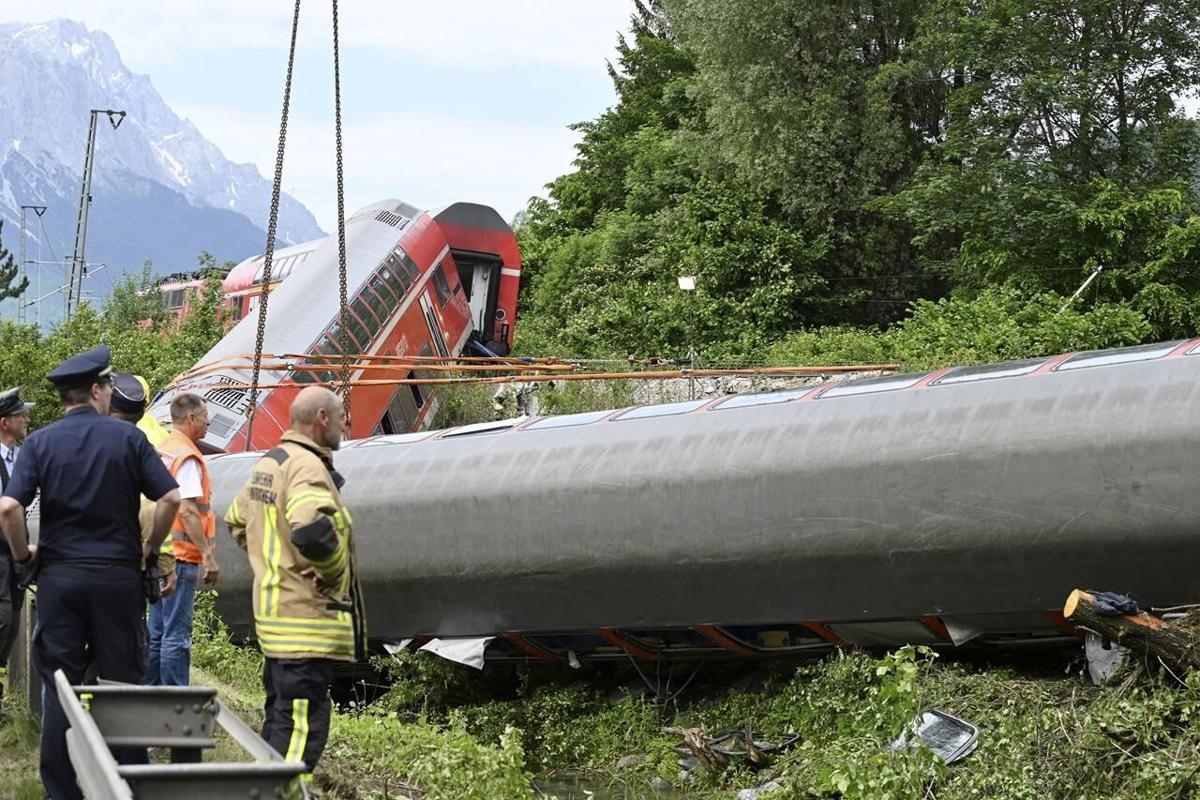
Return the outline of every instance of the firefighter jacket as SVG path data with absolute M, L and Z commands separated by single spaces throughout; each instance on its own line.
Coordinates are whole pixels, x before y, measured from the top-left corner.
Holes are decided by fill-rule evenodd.
M 178 431 L 172 431 L 168 437 L 156 446 L 164 462 L 173 477 L 177 476 L 185 461 L 194 458 L 200 466 L 202 496 L 194 498 L 199 512 L 203 531 L 210 544 L 215 536 L 215 516 L 211 510 L 212 492 L 207 465 L 202 454 L 192 440 Z M 183 515 L 177 515 L 172 528 L 170 537 L 174 556 L 177 561 L 200 564 L 203 560 L 201 551 L 193 544 L 186 531 Z
M 365 623 L 355 558 L 351 515 L 343 505 L 339 491 L 341 479 L 333 469 L 330 452 L 304 436 L 290 430 L 284 433 L 280 445 L 262 455 L 250 478 L 224 516 L 236 541 L 248 554 L 254 574 L 252 600 L 257 636 L 264 655 L 271 658 L 324 658 L 347 661 L 365 659 Z M 320 576 L 320 587 L 306 571 L 311 567 Z

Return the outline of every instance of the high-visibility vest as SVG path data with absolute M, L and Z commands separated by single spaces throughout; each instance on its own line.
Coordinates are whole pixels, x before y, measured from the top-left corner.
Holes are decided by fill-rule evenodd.
M 185 461 L 194 457 L 199 464 L 201 477 L 201 496 L 194 500 L 200 512 L 204 534 L 211 541 L 215 536 L 215 516 L 211 510 L 212 492 L 207 466 L 200 451 L 192 441 L 179 431 L 173 431 L 157 448 L 165 463 L 170 459 L 167 465 L 172 476 L 176 476 Z M 202 554 L 187 536 L 182 516 L 176 517 L 172 527 L 171 542 L 176 560 L 197 564 L 202 562 Z
M 161 425 L 157 420 L 148 414 L 146 414 L 136 424 L 139 429 L 143 431 L 147 438 L 153 446 L 157 447 L 168 438 L 170 434 L 168 430 Z

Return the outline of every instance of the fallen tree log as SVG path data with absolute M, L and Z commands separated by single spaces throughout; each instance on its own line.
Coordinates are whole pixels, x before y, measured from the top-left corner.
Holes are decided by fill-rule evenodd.
M 1101 615 L 1097 610 L 1094 597 L 1084 590 L 1076 589 L 1067 597 L 1062 616 L 1078 627 L 1092 631 L 1139 654 L 1160 657 L 1171 669 L 1200 669 L 1200 635 L 1190 628 L 1172 624 L 1145 612 L 1112 616 Z

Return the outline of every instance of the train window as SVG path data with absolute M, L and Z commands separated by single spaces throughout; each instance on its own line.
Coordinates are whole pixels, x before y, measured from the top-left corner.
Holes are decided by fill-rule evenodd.
M 450 299 L 451 294 L 445 272 L 445 261 L 436 265 L 433 271 L 432 281 L 438 300 L 439 306 L 444 307 Z
M 381 324 L 385 324 L 391 317 L 397 308 L 397 304 L 387 299 L 391 296 L 382 287 L 382 283 L 380 280 L 380 288 L 378 292 L 372 286 L 368 286 L 364 291 L 367 302 L 375 313 L 381 320 Z M 371 280 L 372 284 L 376 279 L 374 277 Z
M 419 410 L 423 407 L 426 401 L 427 391 L 422 385 L 414 384 L 406 384 L 411 396 L 416 409 Z M 410 371 L 406 377 L 409 380 L 416 380 L 418 377 L 415 371 Z
M 316 352 L 327 355 L 340 355 L 341 351 L 339 344 L 327 334 L 318 341 L 314 348 Z
M 401 254 L 391 253 L 387 258 L 381 268 L 386 268 L 393 277 L 396 286 L 399 291 L 403 291 L 412 281 L 412 276 L 405 270 L 404 258 Z
M 597 411 L 547 417 L 531 424 L 526 430 L 538 430 L 559 428 L 590 424 L 598 421 L 610 414 L 610 410 Z
M 216 437 L 226 437 L 231 433 L 236 423 L 236 421 L 219 413 L 214 413 L 210 416 L 209 425 L 209 429 Z
M 1030 374 L 1049 361 L 1047 358 L 1021 360 L 997 364 L 990 364 L 955 368 L 932 383 L 935 385 L 946 385 L 1009 377 L 1015 377 Z
M 406 430 L 410 430 L 415 427 L 418 415 L 418 409 L 416 405 L 410 387 L 401 384 L 397 389 L 389 406 L 393 421 L 397 426 L 401 426 Z
M 422 272 L 421 268 L 416 263 L 409 255 L 403 254 L 402 264 L 405 272 L 409 277 L 410 283 L 415 282 L 419 279 Z
M 418 277 L 420 270 L 410 257 L 400 248 L 396 248 L 385 263 L 391 268 L 393 272 L 401 278 L 404 288 L 412 284 Z
M 720 410 L 745 407 L 767 405 L 786 402 L 800 397 L 812 391 L 814 387 L 766 393 L 739 395 L 727 399 L 721 402 L 716 408 Z
M 463 426 L 446 434 L 441 438 L 449 438 L 496 433 L 509 429 L 528 418 L 521 418 L 479 423 Z
M 374 304 L 367 295 L 366 291 L 361 291 L 350 303 L 350 310 L 369 327 L 373 330 L 379 330 L 379 327 L 383 325 L 384 318 L 380 317 L 374 308 Z
M 351 321 L 351 325 L 348 329 L 349 337 L 349 345 L 356 352 L 364 352 L 370 340 L 356 340 L 357 336 L 355 323 L 353 315 L 349 315 Z M 328 337 L 334 341 L 341 345 L 343 341 L 343 331 L 339 322 L 334 322 L 329 329 Z M 361 323 L 356 327 L 361 328 Z M 363 332 L 365 335 L 365 328 Z
M 382 280 L 397 297 L 404 297 L 407 287 L 403 279 L 386 263 L 379 267 L 377 274 Z
M 314 370 L 293 369 L 292 378 L 294 382 L 305 384 L 319 382 L 333 383 L 339 377 L 334 373 L 326 369 Z M 319 368 L 331 366 L 323 359 L 307 359 L 301 362 L 302 367 Z
M 679 402 L 656 404 L 637 407 L 625 412 L 615 419 L 623 420 L 637 419 L 684 414 L 697 409 L 707 403 L 706 399 Z
M 369 347 L 372 340 L 366 323 L 363 321 L 362 316 L 356 313 L 357 309 L 352 303 L 349 316 L 348 329 L 353 339 L 360 344 L 360 348 L 359 352 L 366 352 Z
M 1150 360 L 1164 356 L 1183 343 L 1183 339 L 1177 341 L 1106 350 L 1092 351 L 1077 354 L 1055 368 L 1055 372 L 1098 366 L 1138 362 Z
M 403 295 L 396 292 L 381 273 L 382 270 L 369 278 L 368 283 L 372 290 L 376 293 L 389 309 L 394 309 L 398 307 L 400 299 Z
M 820 399 L 843 396 L 850 396 L 899 390 L 911 387 L 924 377 L 926 373 L 914 373 L 902 375 L 887 375 L 874 378 L 863 379 L 850 381 L 836 385 L 822 393 Z

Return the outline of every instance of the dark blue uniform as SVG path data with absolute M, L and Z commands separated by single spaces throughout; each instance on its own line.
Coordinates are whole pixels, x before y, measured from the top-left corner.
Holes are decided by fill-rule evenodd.
M 91 405 L 72 408 L 63 419 L 28 436 L 5 494 L 28 508 L 40 490 L 40 525 L 38 547 L 38 623 L 33 642 L 36 665 L 44 684 L 41 748 L 41 778 L 52 800 L 81 798 L 65 742 L 66 720 L 53 688 L 53 673 L 61 668 L 72 685 L 83 683 L 86 672 L 110 680 L 141 684 L 144 673 L 144 623 L 145 607 L 141 571 L 142 545 L 138 523 L 139 494 L 158 499 L 178 486 L 144 435 L 133 425 L 99 414 Z M 122 763 L 145 762 L 146 752 L 113 750 Z

